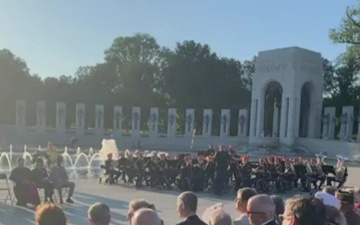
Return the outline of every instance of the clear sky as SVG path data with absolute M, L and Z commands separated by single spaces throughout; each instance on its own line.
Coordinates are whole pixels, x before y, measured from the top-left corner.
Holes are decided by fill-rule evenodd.
M 192 40 L 208 44 L 221 56 L 232 57 L 243 61 L 256 55 L 258 51 L 281 47 L 298 46 L 321 52 L 325 58 L 333 59 L 344 50 L 346 46 L 334 45 L 328 38 L 328 30 L 339 25 L 347 6 L 356 4 L 358 0 L 0 0 L 0 48 L 7 48 L 20 57 L 25 59 L 32 72 L 44 77 L 48 76 L 73 75 L 79 66 L 93 65 L 103 61 L 103 53 L 111 44 L 114 39 L 119 36 L 127 36 L 139 32 L 149 33 L 155 37 L 160 45 L 173 47 L 177 41 Z

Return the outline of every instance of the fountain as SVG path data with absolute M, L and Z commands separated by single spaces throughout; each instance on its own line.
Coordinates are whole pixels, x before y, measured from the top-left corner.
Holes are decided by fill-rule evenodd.
M 94 151 L 92 147 L 90 147 L 88 155 L 90 157 L 94 155 Z
M 10 145 L 9 156 L 11 162 L 12 160 L 13 150 L 13 146 L 11 143 Z
M 81 148 L 79 146 L 76 151 L 76 156 L 79 156 L 81 152 Z
M 72 159 L 69 153 L 68 152 L 68 148 L 66 147 L 65 146 L 64 151 L 61 156 L 63 157 L 63 166 L 68 170 L 72 170 L 74 166 L 73 160 Z
M 28 166 L 32 165 L 33 158 L 32 155 L 28 152 L 27 151 L 27 145 L 24 145 L 24 152 L 22 156 L 22 158 L 23 158 L 25 162 L 25 166 L 30 167 Z
M 7 173 L 11 172 L 12 168 L 11 161 L 11 157 L 9 153 L 2 152 L 0 156 L 0 171 L 3 172 Z

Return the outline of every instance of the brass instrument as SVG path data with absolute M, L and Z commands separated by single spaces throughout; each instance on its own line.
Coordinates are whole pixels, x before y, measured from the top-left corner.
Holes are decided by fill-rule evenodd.
M 346 167 L 344 166 L 340 166 L 336 168 L 335 169 L 335 179 L 338 181 L 342 181 L 344 177 L 346 171 Z
M 304 163 L 307 173 L 309 174 L 313 174 L 313 171 L 310 164 L 308 163 L 310 162 L 306 162 Z

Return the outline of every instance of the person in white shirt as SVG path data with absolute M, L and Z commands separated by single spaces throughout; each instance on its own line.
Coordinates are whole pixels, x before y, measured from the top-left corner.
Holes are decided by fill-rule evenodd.
M 246 211 L 247 204 L 249 199 L 257 194 L 256 190 L 251 188 L 243 188 L 238 190 L 236 199 L 235 200 L 235 206 L 236 210 L 240 213 L 240 216 L 236 219 L 234 220 L 232 224 L 235 225 L 249 225 L 249 220 Z

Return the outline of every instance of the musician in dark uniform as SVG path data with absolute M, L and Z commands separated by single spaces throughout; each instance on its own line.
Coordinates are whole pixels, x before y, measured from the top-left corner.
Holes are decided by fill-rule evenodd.
M 204 185 L 206 190 L 209 190 L 211 188 L 210 184 L 213 184 L 215 175 L 215 164 L 212 155 L 208 155 L 206 159 L 206 163 L 204 167 L 204 172 L 205 178 Z
M 143 155 L 142 153 L 137 153 L 136 156 L 135 166 L 136 176 L 136 182 L 135 186 L 138 188 L 142 186 L 143 179 L 145 175 L 145 173 L 144 168 L 145 164 L 144 160 Z
M 112 153 L 109 153 L 107 156 L 107 160 L 105 160 L 105 165 L 102 165 L 101 168 L 104 169 L 105 169 L 105 175 L 107 175 L 109 176 L 108 179 L 109 184 L 112 184 L 116 182 L 121 175 L 121 172 L 116 169 L 115 166 L 116 162 L 114 161 L 112 157 L 113 157 Z
M 180 165 L 180 172 L 178 182 L 178 188 L 182 191 L 187 191 L 191 190 L 191 180 L 193 172 L 192 169 L 192 160 L 190 155 L 186 155 L 181 161 L 179 165 Z
M 127 158 L 126 158 L 124 153 L 122 151 L 120 154 L 119 152 L 119 157 L 117 165 L 118 170 L 120 171 L 122 175 L 122 179 L 125 184 L 127 182 L 126 177 L 126 172 L 125 174 L 127 162 Z
M 237 170 L 237 174 L 235 178 L 235 191 L 236 191 L 241 188 L 246 187 L 251 187 L 253 183 L 251 179 L 252 171 L 252 166 L 249 161 L 249 157 L 245 155 L 241 157 L 241 162 L 238 166 Z
M 52 182 L 50 180 L 47 172 L 45 168 L 44 167 L 44 163 L 42 158 L 37 158 L 36 161 L 36 166 L 32 171 L 32 176 L 33 180 L 38 188 L 44 189 L 45 197 L 45 202 L 50 201 L 50 202 L 54 202 L 53 200 L 54 186 Z

